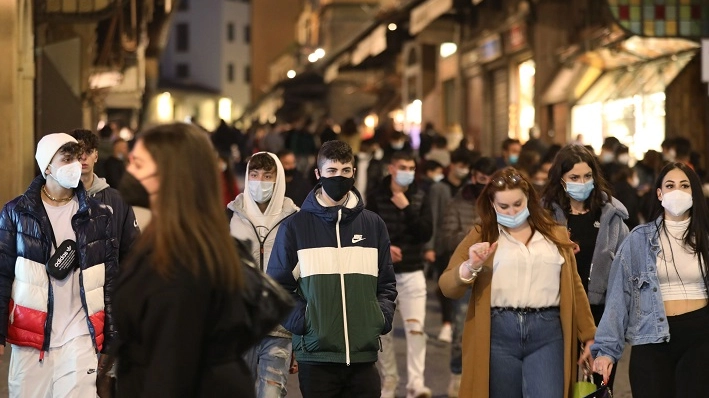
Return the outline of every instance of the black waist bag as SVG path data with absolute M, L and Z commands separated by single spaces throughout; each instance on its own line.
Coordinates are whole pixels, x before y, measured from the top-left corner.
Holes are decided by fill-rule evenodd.
M 51 256 L 46 265 L 47 273 L 52 277 L 58 280 L 64 280 L 74 269 L 78 267 L 78 259 L 76 247 L 76 243 L 71 240 L 64 240 L 55 251 L 54 255 Z

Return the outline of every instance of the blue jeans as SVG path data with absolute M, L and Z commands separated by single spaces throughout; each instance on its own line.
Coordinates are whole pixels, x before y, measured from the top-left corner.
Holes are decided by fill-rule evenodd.
M 472 289 L 467 289 L 465 295 L 453 303 L 453 319 L 451 351 L 450 368 L 451 373 L 458 375 L 462 374 L 462 338 L 465 321 L 471 296 Z
M 281 337 L 267 336 L 260 342 L 251 348 L 244 354 L 244 358 L 255 380 L 256 394 L 257 398 L 278 398 L 285 397 L 287 393 L 286 384 L 289 371 L 292 349 L 291 339 Z
M 525 312 L 494 308 L 491 311 L 490 389 L 490 398 L 529 398 L 533 397 L 560 398 L 564 397 L 564 353 L 563 338 L 558 307 L 535 312 Z

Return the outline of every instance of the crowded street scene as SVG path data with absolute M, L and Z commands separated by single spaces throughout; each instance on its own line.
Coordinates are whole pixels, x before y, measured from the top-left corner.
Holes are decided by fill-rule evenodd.
M 709 1 L 698 0 L 9 0 L 0 10 L 0 42 L 7 51 L 0 64 L 0 161 L 7 171 L 0 180 L 0 398 L 238 397 L 243 398 L 709 398 L 709 121 Z

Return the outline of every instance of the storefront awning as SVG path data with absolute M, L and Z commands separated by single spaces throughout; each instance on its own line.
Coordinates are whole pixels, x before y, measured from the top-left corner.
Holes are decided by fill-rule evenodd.
M 643 38 L 635 36 L 611 47 L 606 47 L 584 53 L 577 57 L 571 65 L 561 69 L 541 97 L 542 104 L 550 104 L 568 102 L 583 104 L 609 100 L 617 98 L 626 98 L 638 94 L 647 94 L 664 91 L 667 86 L 696 54 L 699 46 L 696 42 L 680 39 Z
M 643 95 L 664 92 L 667 87 L 692 58 L 696 55 L 696 51 L 690 51 L 665 57 L 642 63 L 605 72 L 587 92 L 579 99 L 578 104 L 587 104 L 631 97 L 638 95 Z
M 453 6 L 453 0 L 429 0 L 419 6 L 418 6 L 411 11 L 409 32 L 411 35 L 415 35 L 422 31 L 432 22 L 442 15 L 449 11 Z

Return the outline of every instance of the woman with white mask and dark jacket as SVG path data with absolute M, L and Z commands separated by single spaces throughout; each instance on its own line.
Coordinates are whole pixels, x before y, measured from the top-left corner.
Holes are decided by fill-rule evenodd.
M 298 208 L 290 198 L 285 197 L 286 182 L 283 166 L 276 155 L 268 152 L 260 152 L 253 155 L 247 165 L 244 191 L 226 206 L 230 213 L 230 231 L 234 237 L 250 246 L 253 258 L 261 271 L 265 272 L 277 233 L 278 228 L 282 221 L 296 212 Z M 246 353 L 245 358 L 256 381 L 257 396 L 272 398 L 286 396 L 286 387 L 287 375 L 291 366 L 292 348 L 290 333 L 280 325 Z
M 646 398 L 691 397 L 706 397 L 709 390 L 709 380 L 706 376 L 706 370 L 709 366 L 709 308 L 707 304 L 709 280 L 709 211 L 703 196 L 700 179 L 692 169 L 681 163 L 670 163 L 662 169 L 656 184 L 656 205 L 661 204 L 654 220 L 635 228 L 621 246 L 613 262 L 609 281 L 606 310 L 597 331 L 595 343 L 591 349 L 595 358 L 594 369 L 606 380 L 620 357 L 626 342 L 632 346 L 629 373 L 633 396 Z
M 592 153 L 583 146 L 570 145 L 561 149 L 555 157 L 549 173 L 549 180 L 542 193 L 542 202 L 558 223 L 567 227 L 571 239 L 577 246 L 574 251 L 579 275 L 588 297 L 595 324 L 599 323 L 605 307 L 605 299 L 611 265 L 615 254 L 628 233 L 628 228 L 624 221 L 629 216 L 623 204 L 613 197 L 602 174 L 600 166 Z M 612 388 L 614 373 L 609 380 Z M 601 384 L 600 376 L 595 383 Z

